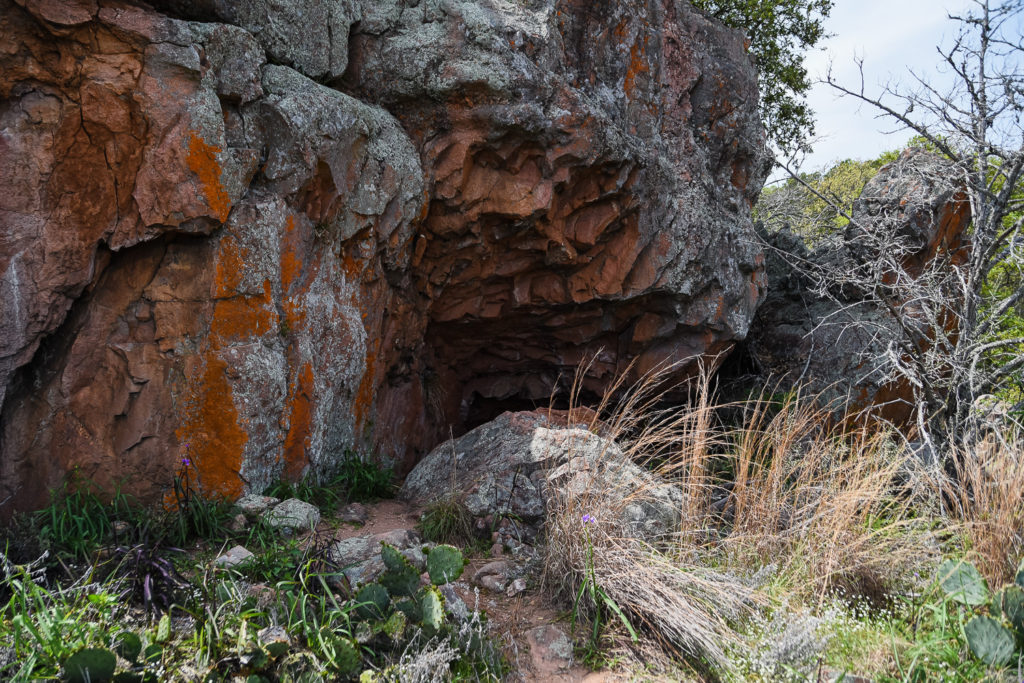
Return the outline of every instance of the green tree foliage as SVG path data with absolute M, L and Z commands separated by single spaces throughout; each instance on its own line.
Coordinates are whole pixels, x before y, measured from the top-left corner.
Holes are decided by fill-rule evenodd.
M 693 0 L 693 4 L 728 25 L 744 30 L 750 42 L 749 48 L 759 72 L 761 95 L 761 115 L 771 143 L 787 155 L 806 146 L 814 127 L 813 114 L 807 104 L 805 95 L 811 84 L 803 61 L 805 53 L 826 37 L 824 22 L 833 7 L 833 0 Z
M 769 231 L 776 231 L 785 227 L 799 235 L 812 246 L 821 240 L 837 234 L 847 225 L 850 208 L 867 183 L 886 164 L 897 159 L 899 152 L 891 151 L 867 161 L 849 159 L 841 161 L 826 170 L 799 174 L 800 181 L 791 177 L 776 185 L 764 189 L 755 210 L 755 219 L 760 220 Z

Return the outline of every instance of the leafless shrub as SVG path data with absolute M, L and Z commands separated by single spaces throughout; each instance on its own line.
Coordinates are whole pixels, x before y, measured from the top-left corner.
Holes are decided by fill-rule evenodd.
M 1017 29 L 1024 7 L 1022 0 L 971 0 L 972 10 L 954 18 L 961 29 L 951 48 L 939 51 L 944 66 L 953 74 L 951 87 L 943 91 L 917 76 L 915 88 L 886 87 L 879 95 L 868 94 L 862 77 L 859 88 L 840 84 L 829 74 L 824 80 L 838 92 L 870 105 L 898 126 L 918 134 L 943 162 L 910 182 L 951 183 L 962 189 L 957 201 L 969 206 L 972 221 L 963 247 L 942 246 L 927 262 L 921 263 L 922 246 L 907 220 L 915 207 L 902 205 L 891 211 L 850 211 L 804 182 L 795 170 L 782 163 L 795 181 L 850 221 L 845 240 L 837 246 L 836 258 L 791 263 L 817 284 L 817 294 L 832 301 L 840 312 L 854 308 L 867 309 L 857 332 L 871 334 L 882 352 L 868 364 L 879 382 L 909 386 L 918 435 L 930 450 L 947 456 L 983 438 L 991 430 L 985 419 L 984 399 L 1020 379 L 1024 364 L 1024 339 L 1019 332 L 1000 329 L 1005 316 L 1024 303 L 1024 101 L 1024 49 Z M 997 270 L 1012 275 L 998 287 L 991 286 Z M 859 200 L 869 209 L 873 197 Z

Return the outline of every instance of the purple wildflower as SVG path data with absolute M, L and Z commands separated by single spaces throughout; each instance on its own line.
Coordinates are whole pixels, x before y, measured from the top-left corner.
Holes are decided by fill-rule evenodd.
M 585 524 L 596 524 L 596 518 L 589 514 L 584 514 L 582 517 L 582 522 Z

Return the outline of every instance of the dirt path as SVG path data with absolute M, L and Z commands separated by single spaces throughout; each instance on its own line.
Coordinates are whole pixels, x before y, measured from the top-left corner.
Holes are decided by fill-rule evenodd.
M 462 578 L 454 584 L 456 591 L 470 609 L 481 609 L 486 613 L 491 634 L 501 645 L 514 670 L 512 679 L 526 682 L 561 681 L 572 683 L 600 683 L 616 680 L 610 672 L 594 672 L 577 664 L 566 670 L 563 659 L 553 656 L 547 643 L 534 641 L 532 648 L 528 635 L 531 630 L 552 624 L 568 634 L 569 626 L 563 615 L 546 598 L 534 584 L 539 577 L 528 577 L 527 590 L 513 597 L 473 585 L 472 578 L 481 567 L 498 559 L 505 559 L 476 554 L 470 557 Z M 415 528 L 420 512 L 418 508 L 398 500 L 385 500 L 365 506 L 368 516 L 364 525 L 344 523 L 336 527 L 323 522 L 317 530 L 318 534 L 331 536 L 338 541 L 361 536 Z

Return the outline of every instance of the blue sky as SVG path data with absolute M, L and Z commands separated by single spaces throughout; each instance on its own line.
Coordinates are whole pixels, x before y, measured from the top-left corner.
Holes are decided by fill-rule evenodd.
M 860 81 L 855 58 L 863 59 L 867 93 L 878 93 L 887 81 L 912 84 L 911 70 L 937 84 L 949 78 L 937 68 L 940 60 L 935 45 L 949 45 L 958 25 L 947 19 L 947 14 L 961 12 L 972 4 L 966 0 L 837 0 L 827 23 L 828 32 L 835 35 L 824 42 L 824 49 L 809 54 L 805 63 L 812 78 L 823 76 L 831 62 L 833 75 L 839 82 L 855 88 Z M 905 130 L 897 131 L 891 122 L 877 118 L 874 110 L 850 98 L 837 98 L 834 90 L 827 85 L 816 85 L 809 94 L 808 100 L 817 118 L 815 150 L 804 163 L 803 170 L 816 170 L 846 158 L 870 159 L 884 151 L 901 147 L 912 135 Z

